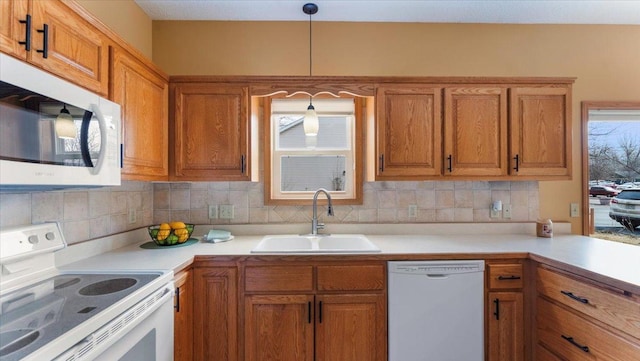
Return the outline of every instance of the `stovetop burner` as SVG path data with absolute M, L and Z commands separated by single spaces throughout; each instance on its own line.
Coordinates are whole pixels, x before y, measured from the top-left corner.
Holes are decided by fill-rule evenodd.
M 0 298 L 0 361 L 19 360 L 27 355 L 106 309 L 161 275 L 156 273 L 140 274 L 110 274 L 62 274 L 18 290 Z

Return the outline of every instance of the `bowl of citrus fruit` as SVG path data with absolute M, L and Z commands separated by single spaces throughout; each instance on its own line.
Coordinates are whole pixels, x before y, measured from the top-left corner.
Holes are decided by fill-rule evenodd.
M 194 225 L 175 221 L 177 222 L 164 223 L 157 225 L 149 226 L 148 229 L 149 234 L 156 245 L 163 246 L 170 246 L 185 243 L 191 235 L 194 229 Z

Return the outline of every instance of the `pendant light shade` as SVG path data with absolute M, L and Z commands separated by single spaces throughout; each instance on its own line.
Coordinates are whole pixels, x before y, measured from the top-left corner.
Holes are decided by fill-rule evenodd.
M 319 128 L 319 121 L 315 109 L 311 103 L 310 103 L 305 114 L 303 124 L 304 132 L 306 136 L 317 136 Z
M 312 99 L 310 96 L 310 103 L 304 117 L 303 126 L 307 145 L 309 146 L 310 142 L 315 144 L 318 141 L 315 139 L 310 139 L 310 137 L 317 137 L 319 126 L 319 122 L 317 114 L 312 104 Z M 313 3 L 308 3 L 303 6 L 303 12 L 309 16 L 309 76 L 313 75 L 312 74 L 312 27 L 312 15 L 317 13 L 318 9 L 317 5 Z
M 77 134 L 77 129 L 72 117 L 71 117 L 70 113 L 66 108 L 66 103 L 61 110 L 55 121 L 55 130 L 57 138 L 66 139 L 72 139 L 76 138 Z

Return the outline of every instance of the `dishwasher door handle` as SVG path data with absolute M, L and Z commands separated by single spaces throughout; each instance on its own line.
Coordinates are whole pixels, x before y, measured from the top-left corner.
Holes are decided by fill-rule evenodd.
M 425 274 L 426 277 L 432 279 L 445 279 L 449 278 L 449 275 L 445 274 Z

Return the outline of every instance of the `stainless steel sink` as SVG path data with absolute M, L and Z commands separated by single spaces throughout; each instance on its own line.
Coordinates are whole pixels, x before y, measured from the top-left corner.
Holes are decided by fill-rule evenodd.
M 366 236 L 358 234 L 333 234 L 316 236 L 310 235 L 270 235 L 264 236 L 260 243 L 250 252 L 255 253 L 371 253 L 380 252 L 379 248 L 369 240 Z

